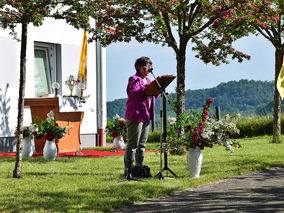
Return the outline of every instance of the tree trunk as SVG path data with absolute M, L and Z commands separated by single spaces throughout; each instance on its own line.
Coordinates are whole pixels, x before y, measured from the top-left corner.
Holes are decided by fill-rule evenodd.
M 18 132 L 23 129 L 23 122 L 24 102 L 25 91 L 26 73 L 26 57 L 27 37 L 27 27 L 28 27 L 27 23 L 22 23 L 21 47 L 20 64 L 20 81 L 19 90 L 18 109 L 17 128 Z M 21 171 L 22 151 L 22 143 L 23 135 L 19 133 L 18 133 L 16 149 L 16 158 L 15 167 L 13 173 L 13 178 L 21 178 Z
M 183 113 L 185 112 L 185 61 L 186 49 L 184 48 L 182 49 L 180 49 L 179 52 L 176 53 L 177 65 L 177 94 L 176 111 L 176 115 L 177 117 Z
M 278 91 L 276 86 L 278 77 L 283 63 L 283 53 L 281 50 L 277 49 L 276 48 L 275 57 L 275 77 L 274 96 L 274 103 L 273 122 L 273 138 L 272 143 L 280 143 L 281 139 L 281 104 L 280 95 Z

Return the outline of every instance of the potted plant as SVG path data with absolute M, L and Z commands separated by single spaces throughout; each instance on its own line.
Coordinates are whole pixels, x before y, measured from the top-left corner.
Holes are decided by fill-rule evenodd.
M 66 133 L 66 127 L 62 127 L 58 125 L 57 121 L 54 117 L 54 114 L 52 110 L 47 114 L 47 119 L 43 120 L 42 120 L 38 118 L 33 121 L 33 125 L 36 127 L 36 131 L 32 132 L 35 136 L 40 138 L 45 137 L 46 141 L 43 151 L 43 155 L 45 159 L 50 160 L 55 160 L 57 153 L 57 148 L 55 142 L 56 139 L 59 139 L 63 137 Z
M 112 138 L 113 136 L 113 148 L 117 151 L 124 148 L 124 140 L 126 140 L 127 136 L 127 130 L 125 122 L 126 121 L 122 118 L 121 118 L 117 113 L 115 117 L 113 117 L 113 122 L 109 119 L 107 119 L 107 125 L 105 129 L 106 134 L 111 136 Z
M 209 109 L 212 105 L 214 100 L 210 98 L 203 107 L 203 111 L 199 112 L 192 110 L 186 112 L 177 118 L 175 122 L 170 123 L 170 125 L 167 130 L 167 140 L 166 149 L 172 154 L 178 154 L 186 152 L 188 166 L 190 171 L 190 177 L 199 177 L 203 158 L 202 150 L 206 147 L 212 148 L 214 144 L 220 145 L 224 146 L 227 150 L 233 151 L 233 147 L 240 147 L 240 144 L 234 141 L 233 138 L 239 134 L 239 131 L 236 126 L 228 116 L 224 119 L 218 120 L 214 118 L 208 118 L 209 114 Z M 179 135 L 178 129 L 183 128 L 183 133 Z

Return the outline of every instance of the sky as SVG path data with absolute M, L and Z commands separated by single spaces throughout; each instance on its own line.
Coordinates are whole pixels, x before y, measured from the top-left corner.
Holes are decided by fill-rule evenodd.
M 241 39 L 232 44 L 234 48 L 251 56 L 251 60 L 245 60 L 241 63 L 230 60 L 230 64 L 221 64 L 220 66 L 208 65 L 204 64 L 201 60 L 194 57 L 195 54 L 191 50 L 189 45 L 187 51 L 185 76 L 186 80 L 185 85 L 187 91 L 189 89 L 194 90 L 198 89 L 211 88 L 216 86 L 223 82 L 236 81 L 243 79 L 253 80 L 270 81 L 274 80 L 275 67 L 274 62 L 275 49 L 269 41 L 260 36 L 259 37 L 252 35 Z M 134 63 L 136 59 L 142 56 L 146 56 L 150 57 L 153 63 L 153 69 L 154 76 L 150 74 L 148 76 L 151 80 L 160 75 L 169 74 L 176 75 L 176 60 L 174 51 L 171 48 L 157 44 L 149 43 L 139 43 L 135 41 L 131 41 L 130 43 L 113 43 L 106 48 L 106 63 L 107 101 L 112 101 L 116 99 L 127 98 L 126 90 L 128 78 L 135 73 Z M 166 90 L 168 93 L 174 92 L 176 85 L 175 79 Z

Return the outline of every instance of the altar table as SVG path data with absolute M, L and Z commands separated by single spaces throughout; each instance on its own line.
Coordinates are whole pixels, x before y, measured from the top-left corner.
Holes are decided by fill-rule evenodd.
M 84 112 L 80 111 L 68 112 L 60 112 L 59 107 L 59 97 L 48 97 L 44 98 L 24 98 L 24 107 L 30 107 L 32 119 L 38 117 L 44 120 L 47 118 L 47 114 L 53 109 L 55 119 L 57 119 L 58 126 L 63 126 L 67 128 L 66 135 L 62 138 L 56 140 L 57 147 L 59 152 L 70 152 L 79 150 L 81 142 L 80 139 L 80 126 L 84 116 Z M 42 152 L 45 144 L 45 138 L 39 139 L 35 137 L 35 148 L 36 152 Z

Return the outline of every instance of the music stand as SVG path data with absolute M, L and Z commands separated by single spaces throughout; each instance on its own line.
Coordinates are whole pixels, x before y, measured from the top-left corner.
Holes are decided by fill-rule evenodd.
M 162 141 L 166 143 L 166 139 L 167 135 L 166 130 L 167 123 L 166 114 L 166 96 L 165 89 L 175 78 L 176 77 L 172 75 L 168 75 L 158 76 L 157 79 L 151 71 L 151 73 L 155 80 L 151 82 L 151 83 L 146 90 L 146 94 L 151 95 L 156 95 L 160 94 L 161 95 L 160 116 L 160 131 L 161 129 L 160 136 L 160 172 L 155 176 L 163 180 L 164 176 L 162 172 L 166 170 L 173 174 L 176 178 L 176 174 L 168 168 L 167 153 L 168 152 L 164 151 L 164 167 L 162 170 L 162 156 L 163 150 Z M 162 128 L 163 130 L 163 135 L 162 132 Z M 163 126 L 162 124 L 163 121 Z

